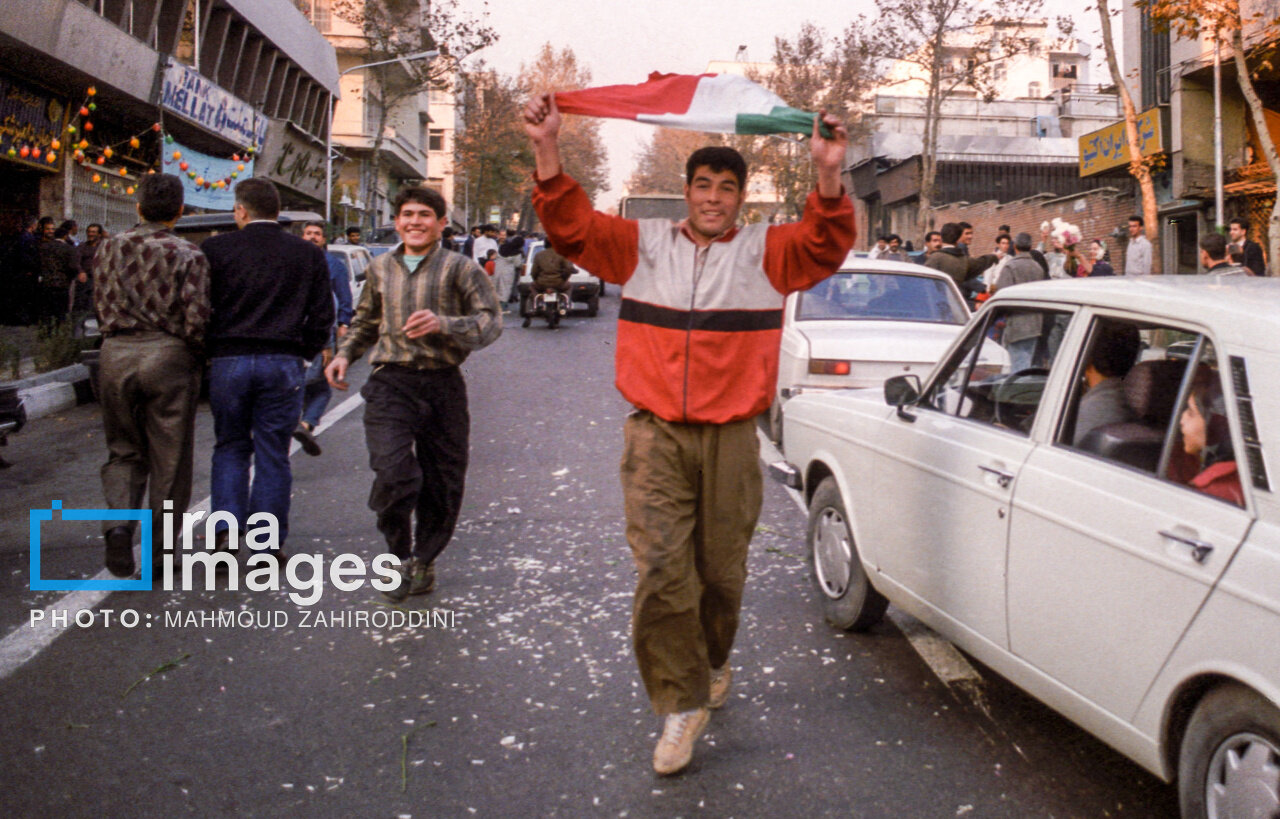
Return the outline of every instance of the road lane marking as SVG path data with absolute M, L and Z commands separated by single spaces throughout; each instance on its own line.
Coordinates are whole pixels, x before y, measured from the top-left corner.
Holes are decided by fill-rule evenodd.
M 935 675 L 947 686 L 961 689 L 984 713 L 988 713 L 981 691 L 982 677 L 964 657 L 956 647 L 910 614 L 893 607 L 887 613 L 888 618 L 901 632 L 913 648 Z M 785 459 L 762 430 L 756 429 L 760 443 L 760 457 L 765 466 Z M 807 519 L 808 510 L 800 491 L 784 485 L 784 488 Z
M 69 592 L 44 608 L 44 617 L 35 624 L 23 623 L 14 628 L 0 642 L 0 680 L 4 679 L 35 657 L 70 627 L 79 612 L 94 609 L 113 592 L 104 590 L 78 590 Z M 362 397 L 357 393 L 325 414 L 314 432 L 317 436 L 364 403 Z M 207 513 L 210 509 L 211 497 L 206 497 L 188 509 L 192 512 L 202 511 Z M 59 613 L 66 612 L 68 625 L 55 628 L 52 624 L 52 616 L 55 611 Z M 98 580 L 114 579 L 105 568 L 91 579 Z M 290 457 L 302 447 L 295 439 L 289 450 Z

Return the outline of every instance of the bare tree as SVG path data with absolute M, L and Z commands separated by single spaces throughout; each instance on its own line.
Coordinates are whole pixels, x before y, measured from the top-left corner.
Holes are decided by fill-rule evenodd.
M 1043 0 L 1006 0 L 999 5 L 999 17 L 986 10 L 991 7 L 965 0 L 876 0 L 877 14 L 875 21 L 861 17 L 848 31 L 868 31 L 866 47 L 873 56 L 909 67 L 926 86 L 924 128 L 922 137 L 919 224 L 924 229 L 932 229 L 932 207 L 937 171 L 937 155 L 942 102 L 962 91 L 990 100 L 997 96 L 997 67 L 1020 55 L 1037 53 L 1054 45 L 1034 35 L 1046 24 L 1037 18 L 1043 7 Z M 1065 37 L 1073 26 L 1068 18 L 1058 18 L 1057 27 Z
M 861 115 L 864 104 L 878 81 L 877 63 L 868 47 L 862 27 L 850 26 L 839 39 L 810 22 L 804 22 L 793 39 L 776 37 L 772 64 L 765 70 L 751 69 L 746 72 L 748 78 L 770 89 L 791 106 L 803 110 L 831 112 L 845 121 L 854 139 L 862 130 Z M 793 218 L 799 218 L 805 200 L 816 181 L 803 140 L 776 136 L 760 137 L 743 136 L 733 140 L 754 172 L 768 174 L 783 211 Z
M 638 158 L 636 167 L 627 181 L 628 192 L 633 195 L 654 194 L 679 194 L 683 192 L 686 160 L 691 153 L 701 147 L 718 142 L 718 137 L 706 133 L 670 128 L 657 128 Z
M 1111 25 L 1111 18 L 1115 12 L 1110 11 L 1107 0 L 1097 0 L 1104 48 L 1111 77 L 1119 92 L 1124 112 L 1126 138 L 1128 143 L 1130 160 L 1129 171 L 1139 185 L 1146 237 L 1154 247 L 1158 247 L 1157 238 L 1158 231 L 1157 204 L 1152 177 L 1153 158 L 1142 156 L 1138 132 L 1136 108 L 1116 55 Z M 1162 260 L 1160 252 L 1152 252 L 1151 273 L 1158 274 L 1162 272 Z
M 1280 20 L 1272 10 L 1269 15 L 1263 3 L 1255 3 L 1255 12 L 1243 13 L 1237 0 L 1142 0 L 1138 5 L 1148 11 L 1153 20 L 1165 24 L 1180 38 L 1197 39 L 1207 32 L 1214 38 L 1229 37 L 1237 81 L 1244 96 L 1259 143 L 1273 177 L 1280 189 L 1280 155 L 1267 127 L 1264 104 L 1260 98 L 1253 80 L 1255 72 L 1272 68 L 1272 60 L 1280 43 Z M 1277 195 L 1268 223 L 1268 267 L 1270 275 L 1280 275 L 1280 195 Z M 1244 42 L 1246 27 L 1257 46 L 1254 50 L 1254 68 L 1249 67 L 1250 50 Z
M 497 41 L 497 33 L 482 20 L 459 10 L 457 0 L 332 0 L 331 10 L 334 15 L 360 28 L 364 43 L 360 61 L 367 63 L 396 60 L 390 64 L 366 69 L 374 82 L 365 82 L 366 106 L 375 113 L 370 171 L 370 199 L 374 199 L 381 171 L 382 151 L 389 115 L 402 103 L 428 89 L 451 90 L 461 59 Z M 428 50 L 439 50 L 440 56 L 434 59 L 409 61 L 403 58 Z

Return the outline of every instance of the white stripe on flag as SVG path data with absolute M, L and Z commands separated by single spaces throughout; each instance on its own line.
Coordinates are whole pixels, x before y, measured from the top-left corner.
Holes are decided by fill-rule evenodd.
M 728 74 L 722 74 L 712 77 L 701 77 L 686 114 L 637 115 L 637 121 L 667 127 L 700 131 L 732 133 L 736 132 L 736 118 L 742 114 L 768 115 L 777 107 L 785 106 L 785 102 L 774 93 L 744 77 Z

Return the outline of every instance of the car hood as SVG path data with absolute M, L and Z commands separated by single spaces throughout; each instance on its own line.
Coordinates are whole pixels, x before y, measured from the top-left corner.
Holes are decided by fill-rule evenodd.
M 922 322 L 912 323 L 868 320 L 864 321 L 833 320 L 797 322 L 796 329 L 809 341 L 811 358 L 863 361 L 937 362 L 962 329 L 964 325 L 948 325 Z

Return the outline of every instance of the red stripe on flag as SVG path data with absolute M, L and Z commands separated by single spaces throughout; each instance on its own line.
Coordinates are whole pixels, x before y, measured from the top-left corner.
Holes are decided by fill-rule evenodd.
M 700 79 L 715 74 L 693 75 L 664 74 L 655 72 L 642 84 L 607 86 L 555 93 L 556 105 L 562 113 L 635 120 L 638 115 L 682 114 L 687 112 Z

